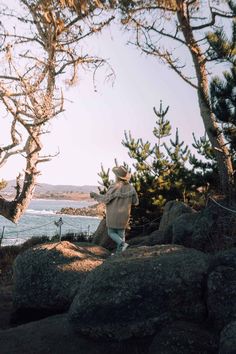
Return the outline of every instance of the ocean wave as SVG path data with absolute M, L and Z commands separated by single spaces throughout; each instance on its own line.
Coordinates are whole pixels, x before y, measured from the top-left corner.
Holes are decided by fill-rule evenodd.
M 63 217 L 74 218 L 89 219 L 101 220 L 101 217 L 97 216 L 80 215 L 72 215 L 65 213 L 66 214 L 57 211 L 56 213 L 60 218 L 60 216 Z
M 27 240 L 25 239 L 20 239 L 14 238 L 16 239 L 10 239 L 10 240 L 6 238 L 7 239 L 3 239 L 2 244 L 3 248 L 5 246 L 12 246 L 19 245 L 25 242 Z
M 26 215 L 27 213 L 29 214 L 44 215 L 55 215 L 56 213 L 56 211 L 52 210 L 44 210 L 46 209 L 42 210 L 28 209 L 27 208 Z

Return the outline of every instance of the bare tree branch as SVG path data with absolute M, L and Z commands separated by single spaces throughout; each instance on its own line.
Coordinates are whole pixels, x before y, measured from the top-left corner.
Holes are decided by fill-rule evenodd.
M 8 161 L 12 156 L 21 155 L 25 162 L 22 185 L 20 187 L 19 176 L 16 182 L 16 195 L 13 201 L 8 201 L 0 196 L 0 214 L 12 221 L 17 222 L 26 209 L 32 197 L 39 173 L 38 165 L 51 159 L 53 155 L 41 155 L 42 147 L 41 136 L 46 133 L 45 125 L 63 111 L 64 97 L 62 89 L 56 85 L 56 80 L 59 75 L 66 73 L 68 78 L 67 68 L 72 68 L 70 80 L 74 81 L 77 74 L 78 66 L 86 65 L 93 66 L 96 72 L 97 67 L 106 63 L 104 59 L 89 54 L 81 55 L 83 39 L 87 38 L 100 31 L 115 18 L 109 15 L 106 20 L 105 16 L 99 23 L 93 16 L 95 7 L 77 15 L 72 14 L 72 21 L 68 9 L 59 8 L 60 2 L 19 0 L 24 6 L 22 15 L 0 7 L 1 16 L 11 17 L 11 21 L 5 22 L 6 30 L 1 28 L 0 36 L 5 40 L 0 52 L 0 58 L 5 64 L 2 69 L 0 77 L 0 103 L 5 107 L 10 127 L 10 141 L 0 148 L 0 167 Z M 20 27 L 16 21 L 21 21 Z
M 156 33 L 161 36 L 167 37 L 173 40 L 177 41 L 186 46 L 186 42 L 177 36 L 179 30 L 177 26 L 176 29 L 175 34 L 168 33 L 164 30 L 163 26 L 159 31 L 158 27 L 157 29 L 154 24 L 150 25 L 151 26 L 147 26 L 143 24 L 142 24 L 137 20 L 133 18 L 132 21 L 137 27 L 138 29 L 139 27 L 143 29 L 147 32 L 154 31 L 152 32 Z
M 210 6 L 211 20 L 206 23 L 196 26 L 192 26 L 192 29 L 193 31 L 200 30 L 207 28 L 209 28 L 211 26 L 215 25 L 216 19 L 216 17 L 227 18 L 233 19 L 235 17 L 234 14 L 230 13 L 222 12 L 216 11 L 218 10 L 213 10 L 212 6 L 211 8 Z
M 122 22 L 128 30 L 134 31 L 135 39 L 135 45 L 145 53 L 149 55 L 155 56 L 166 63 L 186 82 L 197 90 L 200 113 L 207 133 L 215 152 L 222 191 L 227 194 L 231 194 L 233 179 L 233 169 L 232 160 L 224 140 L 213 113 L 210 100 L 209 83 L 209 73 L 206 65 L 208 61 L 206 43 L 204 43 L 203 30 L 206 29 L 211 30 L 212 26 L 221 25 L 219 19 L 236 19 L 231 12 L 230 4 L 226 2 L 221 8 L 221 1 L 217 9 L 210 6 L 211 1 L 165 0 L 154 0 L 149 2 L 144 1 L 132 2 L 132 6 L 126 8 L 121 6 L 121 10 L 125 12 Z M 178 53 L 178 49 L 172 43 L 179 43 L 185 47 L 190 59 L 188 69 L 193 70 L 195 78 L 194 84 L 189 77 L 185 73 L 187 68 L 180 64 L 183 60 L 182 53 Z M 175 58 L 172 56 L 175 52 Z M 155 8 L 156 4 L 160 5 Z M 168 37 L 171 41 L 167 41 Z

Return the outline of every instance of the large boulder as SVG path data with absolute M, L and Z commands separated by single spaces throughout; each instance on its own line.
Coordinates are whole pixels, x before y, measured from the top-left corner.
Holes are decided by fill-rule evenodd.
M 160 246 L 131 248 L 119 255 L 110 258 L 99 267 L 90 273 L 82 284 L 69 310 L 71 322 L 75 330 L 94 338 L 101 338 L 114 339 L 119 341 L 136 336 L 143 336 L 152 335 L 159 327 L 173 319 L 182 319 L 196 321 L 201 321 L 206 318 L 207 312 L 203 296 L 203 285 L 209 264 L 209 256 L 195 250 L 173 245 L 158 245 Z
M 161 329 L 155 336 L 149 350 L 149 354 L 198 354 L 213 354 L 217 353 L 218 345 L 218 340 L 215 334 L 210 332 L 198 325 L 190 322 L 176 321 L 170 325 Z
M 166 203 L 163 212 L 159 227 L 159 231 L 162 231 L 164 234 L 163 243 L 171 243 L 172 239 L 172 226 L 175 220 L 180 216 L 186 213 L 195 213 L 196 211 L 187 205 L 185 203 L 173 200 Z
M 156 230 L 151 233 L 152 234 L 142 236 L 138 236 L 130 239 L 126 242 L 128 242 L 130 246 L 152 246 L 165 243 L 164 240 L 164 232 L 162 231 Z
M 236 320 L 234 321 L 229 323 L 222 331 L 220 335 L 220 343 L 219 354 L 236 354 Z
M 57 243 L 50 243 L 39 245 L 29 249 L 17 257 L 14 263 L 14 278 L 13 301 L 14 309 L 23 315 L 27 313 L 36 313 L 40 314 L 57 313 L 67 310 L 71 303 L 81 283 L 89 272 L 103 263 L 105 258 L 109 255 L 108 251 L 98 246 L 89 244 L 81 246 L 73 244 L 67 241 Z
M 236 247 L 228 250 L 217 253 L 212 261 L 207 282 L 207 303 L 209 315 L 209 318 L 217 329 L 220 330 L 230 322 L 236 320 L 236 251 Z
M 97 245 L 105 248 L 109 250 L 116 248 L 116 243 L 108 236 L 106 223 L 106 219 L 104 217 L 99 224 L 98 227 L 93 236 L 93 243 Z
M 12 311 L 12 286 L 10 285 L 1 284 L 1 280 L 0 283 L 0 329 L 4 329 L 9 328 L 10 323 L 10 314 Z
M 135 341 L 126 343 L 118 343 L 98 342 L 92 341 L 81 336 L 75 335 L 67 320 L 67 314 L 52 316 L 42 320 L 33 322 L 3 331 L 0 331 L 0 354 L 7 354 L 72 354 L 128 354 L 132 353 L 143 354 L 148 352 L 144 350 L 148 344 L 137 339 Z
M 217 218 L 217 214 L 215 210 L 211 208 L 206 208 L 201 211 L 193 213 L 187 213 L 183 214 L 174 220 L 172 227 L 172 238 L 171 243 L 183 245 L 183 246 L 197 249 L 203 251 L 209 251 L 214 249 L 214 241 L 211 236 L 212 232 L 215 228 Z

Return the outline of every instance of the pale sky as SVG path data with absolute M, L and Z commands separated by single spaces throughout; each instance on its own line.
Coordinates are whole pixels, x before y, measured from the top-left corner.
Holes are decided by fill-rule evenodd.
M 160 99 L 166 105 L 170 106 L 167 118 L 172 122 L 173 134 L 178 126 L 181 140 L 191 145 L 193 131 L 199 138 L 204 132 L 197 101 L 197 95 L 194 89 L 185 83 L 170 69 L 156 59 L 143 55 L 134 47 L 126 44 L 127 37 L 117 30 L 111 28 L 93 41 L 93 55 L 97 51 L 99 55 L 107 58 L 115 71 L 116 77 L 114 84 L 104 82 L 104 76 L 101 72 L 97 77 L 97 93 L 94 89 L 91 74 L 79 72 L 79 79 L 77 85 L 69 89 L 65 89 L 65 111 L 51 123 L 51 132 L 44 140 L 44 147 L 43 154 L 53 154 L 59 150 L 60 154 L 49 162 L 40 165 L 41 175 L 37 181 L 51 184 L 92 185 L 97 185 L 99 178 L 97 174 L 100 170 L 101 162 L 106 168 L 113 168 L 115 157 L 121 165 L 124 161 L 131 165 L 127 150 L 121 143 L 124 136 L 124 131 L 131 131 L 135 138 L 141 137 L 145 140 L 154 141 L 152 131 L 155 123 L 156 117 L 153 111 L 153 106 L 159 107 Z M 7 180 L 12 179 L 22 170 L 20 158 L 13 158 L 2 168 L 0 177 Z

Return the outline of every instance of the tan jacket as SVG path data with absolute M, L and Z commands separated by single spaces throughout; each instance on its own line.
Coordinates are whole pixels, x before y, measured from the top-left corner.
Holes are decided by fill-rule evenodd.
M 108 228 L 126 229 L 130 216 L 131 209 L 131 205 L 138 205 L 139 201 L 138 196 L 135 189 L 131 184 L 120 181 L 110 186 L 106 194 L 104 195 L 95 194 L 94 197 L 97 201 L 102 202 L 106 204 L 106 224 Z

